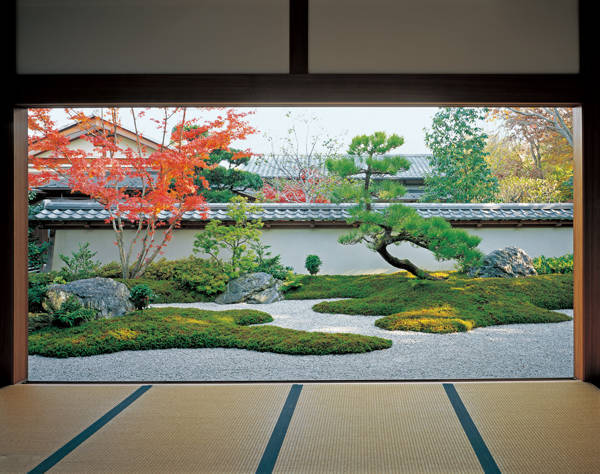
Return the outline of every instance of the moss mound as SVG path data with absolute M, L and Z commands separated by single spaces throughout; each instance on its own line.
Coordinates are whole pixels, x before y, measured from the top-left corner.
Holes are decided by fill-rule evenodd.
M 319 303 L 312 308 L 317 312 L 365 315 L 387 315 L 376 321 L 376 326 L 389 330 L 407 330 L 442 333 L 464 331 L 479 327 L 504 324 L 560 322 L 570 320 L 570 317 L 550 310 L 573 308 L 573 284 L 572 275 L 566 274 L 543 275 L 514 279 L 491 278 L 481 279 L 472 279 L 456 274 L 450 274 L 448 279 L 440 281 L 418 280 L 399 273 L 391 275 L 329 276 L 304 277 L 301 288 L 291 291 L 285 296 L 290 299 L 337 298 L 353 298 L 340 301 Z
M 301 331 L 272 326 L 249 326 L 274 321 L 269 314 L 254 310 L 209 311 L 190 308 L 151 308 L 143 311 L 132 312 L 122 317 L 91 321 L 72 328 L 63 329 L 51 327 L 34 332 L 29 337 L 29 353 L 56 358 L 87 356 L 129 350 L 165 349 L 174 348 L 236 348 L 267 352 L 300 355 L 316 355 L 358 353 L 390 348 L 392 343 L 389 339 L 353 334 L 337 334 Z

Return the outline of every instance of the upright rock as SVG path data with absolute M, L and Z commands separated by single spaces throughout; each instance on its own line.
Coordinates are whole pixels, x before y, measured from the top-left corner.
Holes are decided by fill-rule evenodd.
M 49 287 L 42 305 L 49 313 L 58 310 L 67 299 L 71 295 L 75 296 L 81 303 L 85 307 L 97 310 L 99 318 L 108 318 L 122 315 L 133 310 L 134 307 L 130 300 L 130 290 L 124 284 L 108 278 L 92 278 L 74 281 L 66 284 L 56 284 Z
M 229 281 L 225 292 L 220 295 L 216 298 L 215 302 L 219 304 L 230 304 L 244 302 L 256 304 L 266 304 L 275 302 L 283 299 L 283 295 L 280 291 L 280 282 L 271 275 L 263 272 L 256 272 Z
M 538 275 L 533 265 L 533 260 L 528 256 L 524 250 L 516 247 L 507 247 L 505 248 L 496 250 L 485 256 L 481 267 L 470 270 L 469 275 L 473 277 L 498 277 L 509 278 Z

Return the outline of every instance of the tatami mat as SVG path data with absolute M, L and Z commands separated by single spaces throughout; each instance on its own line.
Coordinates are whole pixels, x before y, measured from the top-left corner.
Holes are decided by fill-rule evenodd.
M 251 473 L 257 470 L 294 473 L 323 472 L 365 473 L 380 472 L 482 472 L 482 466 L 498 466 L 501 473 L 600 472 L 600 390 L 592 385 L 573 381 L 542 382 L 486 382 L 446 384 L 435 383 L 311 384 L 276 384 L 154 385 L 148 388 L 135 385 L 20 385 L 0 389 L 0 472 L 26 472 L 54 453 L 51 472 L 166 472 Z M 491 463 L 480 462 L 483 451 L 492 457 Z M 107 415 L 119 405 L 124 406 L 107 420 Z M 98 421 L 98 428 L 91 431 L 91 425 Z
M 441 384 L 352 384 L 322 385 L 304 385 L 275 467 L 275 472 L 301 473 L 306 472 L 339 473 L 366 472 L 483 472 Z
M 155 385 L 118 416 L 55 466 L 51 472 L 193 472 L 222 473 L 255 472 L 289 391 L 290 384 L 275 385 Z
M 595 473 L 600 472 L 600 390 L 593 385 L 575 381 L 552 381 L 554 382 L 456 383 L 455 387 L 499 467 L 502 472 L 535 473 L 571 473 L 576 472 Z
M 132 393 L 139 386 L 119 385 L 88 386 L 32 385 L 16 385 L 0 389 L 0 472 L 26 472 L 51 454 Z

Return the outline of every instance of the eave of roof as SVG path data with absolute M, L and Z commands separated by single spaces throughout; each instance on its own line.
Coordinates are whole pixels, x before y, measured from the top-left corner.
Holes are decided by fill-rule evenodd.
M 498 204 L 426 203 L 406 203 L 405 205 L 412 207 L 423 217 L 441 217 L 453 222 L 475 223 L 486 222 L 563 222 L 567 224 L 573 221 L 573 205 L 569 203 L 546 203 L 532 204 L 528 203 Z M 264 222 L 309 223 L 334 223 L 345 222 L 349 215 L 348 210 L 356 204 L 259 203 L 263 211 L 250 215 L 255 219 L 261 218 Z M 88 200 L 46 199 L 43 203 L 43 208 L 31 219 L 48 226 L 53 222 L 58 225 L 62 222 L 102 222 L 109 218 L 108 211 L 96 201 Z M 208 209 L 208 219 L 230 220 L 227 214 L 229 204 L 209 204 Z M 200 223 L 206 221 L 203 210 L 186 212 L 183 216 L 183 223 Z M 373 206 L 375 210 L 385 208 L 391 204 L 378 203 Z M 160 215 L 160 219 L 169 219 L 170 213 L 164 212 Z

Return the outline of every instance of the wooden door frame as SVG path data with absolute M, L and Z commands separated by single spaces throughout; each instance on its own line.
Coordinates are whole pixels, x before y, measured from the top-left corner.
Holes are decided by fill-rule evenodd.
M 574 217 L 575 287 L 575 376 L 579 379 L 596 383 L 600 382 L 600 239 L 595 234 L 600 235 L 600 188 L 594 182 L 600 174 L 600 106 L 594 82 L 593 18 L 590 1 L 580 0 L 580 73 L 563 75 L 467 74 L 308 74 L 308 0 L 290 0 L 290 74 L 100 75 L 17 75 L 14 56 L 13 86 L 5 111 L 8 167 L 2 175 L 3 185 L 0 189 L 7 211 L 7 223 L 1 238 L 2 272 L 0 326 L 0 386 L 21 382 L 27 379 L 27 263 L 26 142 L 27 126 L 26 107 L 34 106 L 142 105 L 186 104 L 193 105 L 422 105 L 550 105 L 577 106 L 575 121 L 575 213 Z M 9 16 L 17 11 L 12 4 Z

